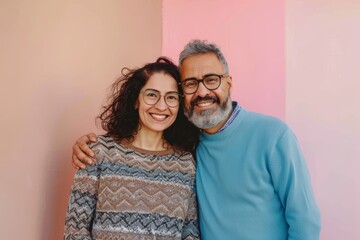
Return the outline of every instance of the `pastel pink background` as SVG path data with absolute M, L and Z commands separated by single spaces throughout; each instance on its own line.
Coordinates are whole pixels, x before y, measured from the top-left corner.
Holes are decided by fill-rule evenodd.
M 322 231 L 321 240 L 360 239 L 360 179 L 359 175 L 360 161 L 360 101 L 359 93 L 360 89 L 360 1 L 354 0 L 329 0 L 305 1 L 287 0 L 286 5 L 286 120 L 294 129 L 301 143 L 312 174 L 312 179 L 322 216 Z
M 255 111 L 259 111 L 284 119 L 285 115 L 285 30 L 284 26 L 285 16 L 285 1 L 265 1 L 227 0 L 228 1 L 214 0 L 209 1 L 203 0 L 192 1 L 172 0 L 164 0 L 163 5 L 163 53 L 177 61 L 180 52 L 188 41 L 196 38 L 207 39 L 216 43 L 221 47 L 229 63 L 230 73 L 233 77 L 232 97 L 244 106 Z
M 95 126 L 95 119 L 106 96 L 106 90 L 119 74 L 123 66 L 138 66 L 155 59 L 161 54 L 162 30 L 162 0 L 108 0 L 104 1 L 92 0 L 15 0 L 13 1 L 0 1 L 0 77 L 1 81 L 0 94 L 1 103 L 0 146 L 0 238 L 5 240 L 56 240 L 63 239 L 63 224 L 72 180 L 75 171 L 70 164 L 72 148 L 75 139 L 90 131 L 101 132 Z
M 163 54 L 177 61 L 179 52 L 188 40 L 198 38 L 216 42 L 223 50 L 228 60 L 233 81 L 232 97 L 246 108 L 279 117 L 289 123 L 298 136 L 308 163 L 315 192 L 322 214 L 322 226 L 321 240 L 360 239 L 360 179 L 357 172 L 360 166 L 360 110 L 359 106 L 360 72 L 359 58 L 360 54 L 360 0 L 272 0 L 124 0 L 94 1 L 33 0 L 0 1 L 0 98 L 1 102 L 0 181 L 3 186 L 0 196 L 0 230 L 2 239 L 24 239 L 35 240 L 62 239 L 63 226 L 69 191 L 74 171 L 70 165 L 71 147 L 77 137 L 90 131 L 101 132 L 93 123 L 105 98 L 107 88 L 118 75 L 122 66 L 138 66 Z

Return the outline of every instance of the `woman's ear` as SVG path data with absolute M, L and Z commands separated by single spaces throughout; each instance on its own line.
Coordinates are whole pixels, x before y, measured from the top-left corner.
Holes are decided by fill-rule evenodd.
M 138 99 L 135 103 L 134 108 L 136 111 L 139 107 L 139 104 Z

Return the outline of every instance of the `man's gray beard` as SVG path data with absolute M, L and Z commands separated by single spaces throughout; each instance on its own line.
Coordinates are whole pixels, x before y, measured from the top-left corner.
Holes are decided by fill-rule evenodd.
M 195 112 L 193 107 L 191 105 L 190 109 L 188 109 L 184 106 L 184 113 L 187 118 L 191 122 L 196 126 L 201 129 L 209 129 L 214 127 L 227 118 L 230 114 L 232 110 L 232 102 L 229 95 L 225 101 L 221 103 L 220 104 L 218 108 L 214 109 L 204 110 L 199 113 Z

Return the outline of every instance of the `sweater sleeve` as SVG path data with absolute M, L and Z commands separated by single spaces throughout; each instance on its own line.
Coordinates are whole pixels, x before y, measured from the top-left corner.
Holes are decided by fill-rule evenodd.
M 274 188 L 284 208 L 286 220 L 289 226 L 288 235 L 288 240 L 318 240 L 320 233 L 320 213 L 312 190 L 309 173 L 306 164 L 295 136 L 289 128 L 287 128 L 279 139 L 272 152 L 270 159 L 270 170 Z
M 95 165 L 89 166 L 83 170 L 78 170 L 74 178 L 73 184 L 71 190 L 67 213 L 65 221 L 64 238 L 66 240 L 89 240 L 93 239 L 91 234 L 93 222 L 95 214 L 97 198 L 99 177 L 99 169 L 98 164 L 93 164 Z
M 182 239 L 185 240 L 196 240 L 200 239 L 199 234 L 198 214 L 197 203 L 196 194 L 195 183 L 195 179 L 193 182 L 193 187 L 192 187 L 190 196 L 188 209 L 187 214 L 182 232 Z

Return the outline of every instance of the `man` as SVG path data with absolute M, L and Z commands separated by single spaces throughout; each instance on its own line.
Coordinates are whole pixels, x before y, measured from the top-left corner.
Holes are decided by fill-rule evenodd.
M 320 227 L 320 214 L 312 191 L 309 174 L 306 165 L 295 136 L 286 124 L 275 118 L 248 111 L 231 101 L 230 94 L 232 83 L 232 78 L 229 74 L 227 62 L 219 48 L 214 44 L 210 44 L 204 41 L 194 40 L 186 45 L 180 55 L 179 66 L 181 73 L 182 87 L 184 91 L 185 113 L 189 120 L 202 130 L 199 143 L 196 149 L 197 168 L 196 177 L 196 184 L 198 197 L 201 238 L 207 240 L 281 240 L 285 239 L 298 240 L 312 240 L 319 239 Z M 85 167 L 79 162 L 89 160 L 82 151 L 89 152 L 86 143 L 91 138 L 95 139 L 95 135 L 91 134 L 79 139 L 74 146 L 73 163 L 75 167 Z

